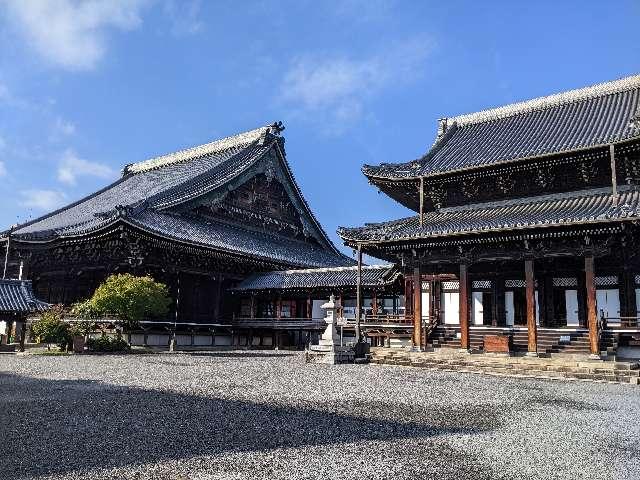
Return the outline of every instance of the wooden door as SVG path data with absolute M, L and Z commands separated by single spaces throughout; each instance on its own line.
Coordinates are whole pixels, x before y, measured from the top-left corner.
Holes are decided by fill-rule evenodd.
M 566 318 L 566 326 L 579 326 L 579 311 L 577 290 L 569 289 L 565 291 Z
M 477 325 L 484 325 L 484 316 L 483 309 L 484 311 L 483 299 L 483 292 L 472 292 L 472 308 L 471 312 L 472 318 L 472 324 Z
M 442 292 L 442 308 L 444 311 L 444 324 L 459 324 L 459 292 Z
M 596 301 L 598 316 L 599 318 L 601 310 L 603 312 L 608 324 L 615 325 L 620 325 L 620 310 L 619 289 L 598 289 L 596 292 Z
M 513 326 L 514 324 L 515 317 L 514 300 L 514 296 L 513 291 L 505 291 L 505 317 L 507 326 Z

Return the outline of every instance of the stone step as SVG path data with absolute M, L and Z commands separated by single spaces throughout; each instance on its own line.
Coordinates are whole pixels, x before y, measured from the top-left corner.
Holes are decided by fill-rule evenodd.
M 493 366 L 455 365 L 447 363 L 442 364 L 423 362 L 414 362 L 407 361 L 403 362 L 392 363 L 392 365 L 408 366 L 446 371 L 466 373 L 496 374 L 532 378 L 558 378 L 613 382 L 638 384 L 638 377 L 632 377 L 627 374 L 618 374 L 610 372 L 597 373 L 587 372 L 582 373 L 578 372 L 537 369 L 532 369 L 510 368 L 507 366 Z M 390 364 L 386 362 L 374 362 L 371 363 Z
M 545 378 L 566 378 L 628 383 L 636 384 L 640 383 L 640 370 L 637 363 L 617 362 L 606 363 L 598 362 L 571 362 L 567 364 L 543 363 L 534 359 L 512 361 L 508 358 L 498 360 L 487 359 L 443 358 L 435 356 L 431 357 L 424 354 L 413 354 L 405 352 L 395 352 L 390 354 L 373 351 L 371 357 L 372 363 L 408 366 L 449 371 L 532 377 Z

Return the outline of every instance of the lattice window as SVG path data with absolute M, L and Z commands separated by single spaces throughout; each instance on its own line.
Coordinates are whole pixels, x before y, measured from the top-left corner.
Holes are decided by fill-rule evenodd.
M 505 280 L 505 287 L 508 288 L 525 288 L 526 284 L 525 280 Z
M 635 275 L 635 283 L 636 285 L 640 285 L 640 275 Z
M 442 286 L 443 290 L 459 290 L 459 281 L 446 281 L 442 283 Z
M 614 286 L 618 284 L 618 277 L 616 276 L 604 276 L 600 277 L 595 277 L 595 285 L 598 286 Z
M 425 292 L 429 292 L 430 290 L 430 282 L 428 281 L 423 281 L 422 283 L 421 281 L 422 287 L 422 291 Z
M 476 281 L 472 281 L 472 288 L 475 289 L 488 289 L 492 288 L 492 281 L 490 280 L 474 280 Z
M 578 282 L 577 278 L 573 277 L 560 277 L 558 278 L 553 278 L 553 286 L 556 287 L 576 287 L 578 286 Z

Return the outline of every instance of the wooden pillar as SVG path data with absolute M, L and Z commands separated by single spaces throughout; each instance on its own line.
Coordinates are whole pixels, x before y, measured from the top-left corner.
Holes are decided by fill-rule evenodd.
M 533 259 L 529 258 L 525 260 L 525 274 L 526 296 L 527 327 L 528 331 L 528 354 L 537 354 L 537 331 L 535 305 L 535 284 Z
M 413 308 L 412 309 L 413 301 L 413 297 L 412 293 L 413 289 L 412 283 L 413 281 L 409 274 L 404 282 L 405 316 L 406 321 L 412 320 L 412 316 Z
M 545 325 L 545 317 L 544 313 L 546 310 L 547 300 L 545 284 L 548 277 L 543 271 L 542 273 L 538 275 L 538 302 L 537 309 L 538 307 L 539 326 L 544 327 Z M 538 273 L 541 270 L 538 265 Z M 535 294 L 534 299 L 535 301 Z
M 216 290 L 216 295 L 214 307 L 214 317 L 216 320 L 220 319 L 222 313 L 224 313 L 223 309 L 222 300 L 222 289 L 223 275 L 217 275 Z
M 422 306 L 421 271 L 420 266 L 414 267 L 413 282 L 413 336 L 412 340 L 414 348 L 421 348 L 422 315 Z
M 362 300 L 362 251 L 361 246 L 362 245 L 358 244 L 357 257 L 357 282 L 356 289 L 356 323 L 355 328 L 356 342 L 359 343 L 362 341 L 361 329 L 360 326 L 361 322 Z
M 505 281 L 503 276 L 499 274 L 495 276 L 495 280 L 493 286 L 493 306 L 492 304 L 493 310 L 492 326 L 501 327 L 505 325 Z
M 279 296 L 276 303 L 276 319 L 278 319 L 278 321 L 281 317 L 281 314 L 282 300 L 281 296 Z
M 307 317 L 308 319 L 312 319 L 312 306 L 311 293 L 309 293 L 307 297 L 307 301 L 306 306 L 307 304 Z
M 254 294 L 251 294 L 250 301 L 250 318 L 252 318 L 252 319 L 256 317 L 256 299 Z
M 372 303 L 371 308 L 372 306 L 372 315 L 375 317 L 377 317 L 378 313 L 377 302 L 377 293 L 375 289 L 374 289 L 372 293 Z
M 625 264 L 621 270 L 620 281 L 620 287 L 619 291 L 621 308 L 621 317 L 636 317 L 637 313 L 637 309 L 635 293 L 635 275 L 629 270 L 628 261 L 625 261 Z M 629 320 L 622 320 L 621 324 L 624 325 Z
M 596 305 L 596 292 L 594 268 L 594 260 L 593 256 L 588 254 L 585 258 L 585 281 L 586 293 L 587 315 L 587 324 L 589 331 L 590 350 L 592 355 L 599 355 L 598 329 Z
M 25 317 L 22 322 L 21 327 L 19 339 L 19 352 L 23 352 L 25 351 L 26 329 L 27 322 L 27 318 Z
M 461 349 L 468 350 L 470 345 L 469 338 L 469 289 L 468 268 L 467 264 L 461 263 L 459 267 L 459 321 L 461 332 L 460 344 Z

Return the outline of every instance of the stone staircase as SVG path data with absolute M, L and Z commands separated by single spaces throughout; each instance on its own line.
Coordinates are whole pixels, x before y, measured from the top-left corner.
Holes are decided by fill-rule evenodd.
M 538 329 L 538 354 L 542 356 L 549 356 L 553 354 L 590 354 L 588 331 L 584 330 L 552 330 Z M 526 329 L 517 329 L 507 330 L 500 328 L 493 328 L 489 327 L 477 328 L 472 327 L 469 332 L 470 346 L 471 351 L 475 353 L 483 352 L 485 335 L 511 334 L 512 340 L 512 352 L 517 353 L 525 353 L 528 349 L 528 334 Z M 460 328 L 456 326 L 439 325 L 434 330 L 427 343 L 427 351 L 443 348 L 460 349 L 460 344 L 459 336 Z
M 444 325 L 438 325 L 433 331 L 427 343 L 427 349 L 430 350 L 442 348 L 460 349 L 460 342 L 458 335 L 460 331 L 459 327 L 451 327 Z
M 544 358 L 517 356 L 506 357 L 489 354 L 474 354 L 460 353 L 452 350 L 435 352 L 410 352 L 405 350 L 382 348 L 372 348 L 370 362 L 376 364 L 408 366 L 459 372 L 531 378 L 584 380 L 626 383 L 640 385 L 640 365 L 636 362 L 620 362 L 596 360 L 588 360 L 582 355 L 570 355 L 560 358 Z

